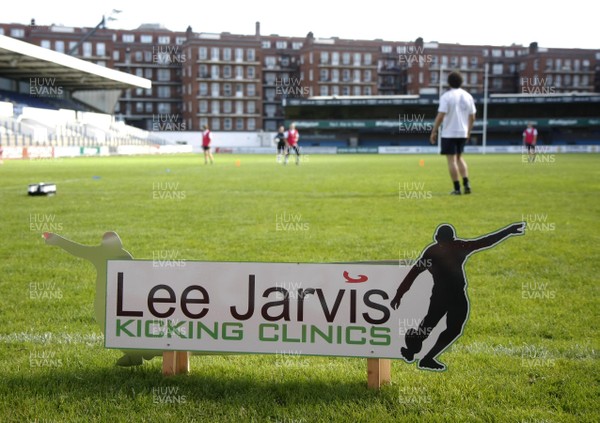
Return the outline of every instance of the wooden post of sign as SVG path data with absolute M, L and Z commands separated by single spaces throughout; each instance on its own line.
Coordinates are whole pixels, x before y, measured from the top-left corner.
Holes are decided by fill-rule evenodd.
M 176 373 L 179 374 L 188 374 L 189 372 L 190 362 L 189 357 L 190 359 L 190 352 L 184 351 L 178 351 L 174 354 L 176 354 Z
M 380 389 L 382 385 L 391 383 L 391 359 L 369 358 L 367 360 L 367 376 L 368 388 L 373 389 Z
M 169 376 L 177 374 L 185 374 L 189 373 L 189 359 L 190 353 L 183 351 L 163 351 L 163 368 L 162 372 L 164 376 Z
M 164 376 L 170 376 L 175 374 L 176 366 L 175 364 L 176 360 L 176 351 L 163 351 L 163 361 L 162 372 Z

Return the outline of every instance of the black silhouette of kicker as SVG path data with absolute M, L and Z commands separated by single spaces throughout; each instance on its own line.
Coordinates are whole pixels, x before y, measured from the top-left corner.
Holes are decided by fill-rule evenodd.
M 439 336 L 432 348 L 419 360 L 418 367 L 425 370 L 442 371 L 446 369 L 446 365 L 435 359 L 461 335 L 469 313 L 469 302 L 466 290 L 467 284 L 464 266 L 469 256 L 474 253 L 492 247 L 511 236 L 524 234 L 526 223 L 520 222 L 508 226 L 495 232 L 476 239 L 466 240 L 456 238 L 454 227 L 449 224 L 442 224 L 437 227 L 434 237 L 435 242 L 427 246 L 400 285 L 391 303 L 392 309 L 398 309 L 403 296 L 409 289 L 419 274 L 427 270 L 432 274 L 433 285 L 428 312 L 420 323 L 418 329 L 409 329 L 405 335 L 406 348 L 401 348 L 401 355 L 406 362 L 411 363 L 415 360 L 414 355 L 419 353 L 425 340 L 443 317 L 446 316 L 446 328 Z

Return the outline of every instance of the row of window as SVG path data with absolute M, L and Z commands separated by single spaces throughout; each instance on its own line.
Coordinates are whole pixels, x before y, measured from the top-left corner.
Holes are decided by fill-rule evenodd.
M 171 81 L 171 70 L 169 69 L 157 68 L 159 69 L 145 68 L 135 68 L 135 75 L 139 77 L 143 77 L 149 79 L 153 79 L 156 74 L 156 81 Z
M 361 96 L 359 95 L 369 96 L 373 94 L 371 86 L 351 86 L 343 85 L 345 86 L 331 85 L 323 85 L 319 87 L 319 95 L 324 96 L 348 95 Z
M 578 71 L 583 70 L 588 71 L 590 68 L 590 60 L 586 59 L 581 60 L 579 59 L 564 59 L 558 58 L 554 59 L 550 58 L 545 59 L 546 70 L 571 70 Z M 539 60 L 535 59 L 533 64 L 534 70 L 539 70 Z
M 122 34 L 121 41 L 127 43 L 132 43 L 136 42 L 136 37 L 140 43 L 150 44 L 154 43 L 154 36 L 149 34 L 133 34 L 129 33 L 127 34 Z M 167 35 L 160 35 L 156 36 L 157 44 L 166 45 L 171 43 L 171 36 Z M 187 37 L 182 36 L 178 36 L 173 38 L 175 39 L 175 44 L 180 45 L 184 43 Z
M 178 63 L 185 62 L 185 56 L 179 53 L 178 47 L 176 47 L 167 52 L 157 48 L 152 51 L 135 51 L 134 56 L 136 62 L 142 62 L 163 64 Z M 105 42 L 83 42 L 80 47 L 75 52 L 78 56 L 80 53 L 83 57 L 102 56 L 107 55 Z M 65 50 L 65 41 L 61 40 L 54 41 L 54 47 L 50 40 L 41 40 L 41 47 L 54 50 L 60 53 L 67 53 L 77 45 L 78 41 L 68 41 L 68 51 Z M 114 61 L 120 61 L 120 50 L 113 50 L 112 56 Z M 129 61 L 127 53 L 125 59 Z
M 567 86 L 575 87 L 586 86 L 590 83 L 589 75 L 567 75 L 549 75 L 541 79 L 536 74 L 530 83 L 529 78 L 525 84 L 521 79 L 520 85 L 541 85 L 558 87 Z M 210 96 L 215 97 L 227 97 L 235 95 L 237 97 L 251 97 L 256 96 L 256 84 L 224 84 L 212 83 L 210 87 Z M 323 85 L 320 89 L 320 95 L 353 95 L 371 95 L 372 91 L 371 87 Z M 156 94 L 158 98 L 171 98 L 172 91 L 170 86 L 156 86 Z M 465 83 L 471 85 L 477 85 L 479 77 L 477 73 L 465 74 Z M 200 82 L 198 92 L 199 96 L 209 96 L 209 84 Z M 379 83 L 383 86 L 395 85 L 396 81 L 393 77 L 381 77 Z M 270 88 L 265 91 L 266 100 L 274 101 L 278 90 Z M 232 107 L 232 101 L 223 101 L 223 113 L 231 113 Z M 501 78 L 492 78 L 492 88 L 502 88 L 503 83 Z M 435 72 L 430 74 L 430 84 L 434 85 L 439 83 L 439 74 Z M 250 100 L 247 104 L 247 113 L 255 113 L 255 102 Z M 135 95 L 140 96 L 144 91 L 147 96 L 152 96 L 152 90 L 145 90 L 138 88 Z M 236 101 L 236 113 L 244 113 L 237 110 L 243 109 L 243 102 Z M 418 84 L 424 84 L 424 75 L 421 71 L 418 75 Z M 407 75 L 407 84 L 413 83 L 412 75 Z M 213 100 L 214 107 L 219 108 L 217 100 Z M 201 104 L 208 104 L 204 99 Z M 447 75 L 442 75 L 444 81 Z M 214 114 L 219 112 L 213 109 Z
M 10 28 L 10 29 L 9 33 L 11 37 L 16 38 L 24 38 L 25 36 L 25 30 L 22 28 Z M 4 28 L 0 28 L 0 35 L 4 35 Z
M 148 63 L 162 64 L 183 63 L 187 61 L 186 57 L 177 46 L 176 46 L 166 51 L 157 47 L 152 50 L 140 51 L 139 50 L 134 52 L 134 60 L 139 63 L 143 62 Z M 113 50 L 113 59 L 116 63 L 120 61 L 121 55 L 119 50 Z M 131 63 L 131 59 L 130 55 L 127 51 L 124 58 L 126 63 Z
M 292 81 L 290 78 L 290 74 L 286 72 L 281 74 L 270 72 L 266 72 L 264 75 L 264 80 L 266 84 L 275 85 L 285 85 L 297 82 L 302 82 L 303 77 L 301 76 L 299 81 Z
M 282 40 L 277 40 L 279 41 L 275 41 L 275 48 L 278 49 L 287 49 L 288 47 L 288 41 Z M 272 47 L 272 42 L 268 40 L 263 40 L 261 43 L 262 48 L 267 49 L 273 48 Z M 303 44 L 302 42 L 291 42 L 291 46 L 293 50 L 298 50 L 302 48 Z
M 210 114 L 220 114 L 221 112 L 225 114 L 235 114 L 239 115 L 244 114 L 253 114 L 257 113 L 256 105 L 256 101 L 243 101 L 239 100 L 234 102 L 229 100 L 222 101 L 216 100 L 200 100 L 198 103 L 198 112 L 204 114 L 209 113 L 209 102 L 210 104 Z
M 198 84 L 198 95 L 201 96 L 222 97 L 228 97 L 232 96 L 241 97 L 254 97 L 257 95 L 256 84 L 251 83 L 243 84 L 238 83 L 234 84 L 226 83 L 222 84 L 218 83 L 208 83 L 202 82 Z M 189 94 L 193 93 L 192 85 L 188 83 L 187 90 L 184 90 L 184 94 L 189 93 Z
M 206 117 L 201 117 L 198 121 L 198 129 L 203 128 L 206 124 L 212 131 L 225 130 L 233 130 L 240 131 L 247 130 L 249 131 L 256 130 L 256 118 L 222 118 L 214 117 L 210 119 Z M 217 138 L 213 137 L 215 144 L 218 144 L 218 135 Z M 191 121 L 188 122 L 191 126 Z
M 527 49 L 521 49 L 517 50 L 509 49 L 501 50 L 503 49 L 491 49 L 491 54 L 489 49 L 483 49 L 481 54 L 485 57 L 491 56 L 492 57 L 505 57 L 510 58 L 514 57 L 528 54 L 529 50 Z
M 172 88 L 169 86 L 156 86 L 155 89 L 157 98 L 172 98 Z M 148 97 L 153 97 L 152 89 L 148 89 L 136 88 L 136 96 L 140 96 L 144 95 Z M 130 91 L 128 89 L 128 94 Z
M 361 53 L 357 52 L 352 54 L 348 52 L 342 53 L 338 52 L 320 51 L 319 64 L 328 64 L 333 66 L 344 65 L 363 66 L 368 66 L 372 64 L 372 53 Z M 309 65 L 314 63 L 314 55 L 311 51 L 308 56 Z M 300 63 L 304 64 L 304 56 L 300 56 Z
M 539 77 L 536 73 L 533 78 L 521 78 L 519 82 L 521 86 L 531 86 L 558 87 L 556 88 L 565 87 L 587 87 L 590 83 L 590 79 L 588 75 L 575 75 L 567 74 L 561 75 L 559 74 L 555 75 L 549 74 L 543 77 Z
M 496 64 L 492 64 L 491 70 L 491 74 L 494 75 L 500 75 L 504 73 L 505 69 L 505 65 L 500 63 L 494 63 Z M 516 72 L 516 64 L 510 64 L 506 66 L 507 71 L 511 74 Z M 525 63 L 521 63 L 520 65 L 520 69 L 521 71 L 525 69 Z
M 412 65 L 416 65 L 434 67 L 441 65 L 444 67 L 449 67 L 458 68 L 460 62 L 460 68 L 475 68 L 479 67 L 479 59 L 475 56 L 450 56 L 444 55 L 440 56 L 436 55 L 425 54 L 421 55 L 400 55 L 395 59 L 383 59 L 378 61 L 378 70 L 397 69 L 401 67 L 412 67 Z
M 139 42 L 143 43 L 152 44 L 154 41 L 154 36 L 147 34 L 122 34 L 122 42 L 131 43 L 136 42 L 136 37 L 138 37 Z M 10 36 L 16 38 L 25 38 L 25 30 L 22 28 L 10 28 Z M 157 44 L 170 44 L 172 38 L 168 35 L 161 35 L 156 37 L 157 41 Z M 174 38 L 176 44 L 180 45 L 184 43 L 187 37 L 182 36 L 178 36 Z M 4 28 L 0 28 L 0 35 L 4 35 Z M 116 39 L 113 35 L 113 41 L 116 41 Z
M 253 66 L 235 66 L 225 65 L 221 66 L 217 65 L 212 65 L 200 64 L 198 67 L 197 78 L 226 79 L 234 78 L 237 79 L 256 79 L 256 68 Z M 191 68 L 188 66 L 186 71 L 183 72 L 185 77 L 187 72 L 191 73 Z
M 277 64 L 278 58 L 279 60 L 279 64 L 283 67 L 287 67 L 295 60 L 290 60 L 290 58 L 285 56 L 277 58 L 276 56 L 265 56 L 265 58 L 264 62 L 266 67 L 270 69 L 274 68 Z
M 389 87 L 399 85 L 399 81 L 397 76 L 383 76 L 379 78 L 379 85 L 385 87 Z M 477 85 L 479 78 L 479 74 L 474 72 L 463 74 L 464 81 L 465 85 Z M 440 77 L 439 72 L 431 72 L 429 75 L 429 85 L 435 85 L 439 83 Z M 421 85 L 425 83 L 425 74 L 422 72 L 418 72 L 417 77 L 418 83 Z M 408 74 L 406 78 L 406 83 L 411 85 L 414 81 L 413 74 Z M 446 82 L 448 74 L 447 72 L 442 72 L 442 81 Z
M 360 69 L 354 69 L 351 73 L 350 69 L 343 69 L 341 73 L 341 82 L 347 82 L 351 81 L 355 83 L 366 82 L 371 82 L 372 78 L 372 74 L 371 70 L 366 70 L 362 71 L 362 73 Z M 320 69 L 319 76 L 319 81 L 324 82 L 340 82 L 340 73 L 339 69 L 332 69 L 331 71 L 328 69 Z M 310 70 L 309 73 L 310 74 L 309 79 L 312 80 L 312 70 Z
M 545 60 L 546 70 L 590 70 L 590 60 L 549 58 Z M 151 51 L 135 51 L 135 59 L 138 63 L 142 61 L 160 63 L 173 63 L 169 53 L 161 52 L 156 53 Z M 443 66 L 457 67 L 459 63 L 459 56 L 451 56 L 423 55 L 423 61 L 418 61 L 428 63 L 432 66 L 438 66 L 440 58 Z M 95 46 L 95 56 L 106 56 L 106 46 L 104 42 L 84 42 L 81 46 L 82 57 L 93 57 Z M 509 73 L 515 73 L 517 64 L 506 64 L 497 63 L 492 65 L 491 73 L 497 75 L 503 74 L 505 65 Z M 397 61 L 388 59 L 379 61 L 379 70 L 386 69 L 396 69 L 398 65 Z M 65 42 L 57 39 L 54 43 L 54 50 L 61 53 L 65 53 Z M 220 77 L 219 65 L 211 65 L 210 78 L 216 79 Z M 227 65 L 222 68 L 222 78 L 232 78 L 232 67 Z M 199 65 L 199 77 L 208 77 L 208 65 Z M 265 58 L 266 67 L 271 67 L 275 65 L 277 59 L 271 55 Z M 235 66 L 235 78 L 244 78 L 244 69 L 240 66 Z M 331 81 L 336 83 L 339 79 L 339 70 L 333 69 L 331 73 Z M 469 61 L 468 56 L 461 56 L 460 61 L 461 68 L 467 68 Z M 247 78 L 254 79 L 256 73 L 254 67 L 247 67 Z M 328 70 L 321 69 L 320 81 L 329 81 Z M 344 68 L 342 75 L 342 81 L 350 81 L 350 70 Z M 41 47 L 49 49 L 53 48 L 51 40 L 41 40 Z M 329 57 L 329 52 L 321 52 L 321 63 L 328 63 Z M 332 65 L 338 65 L 339 53 L 332 52 Z M 231 49 L 224 48 L 224 60 L 231 60 Z M 478 57 L 471 56 L 470 61 L 471 67 L 478 67 Z M 120 59 L 120 50 L 113 50 L 113 58 L 116 62 Z M 159 75 L 159 80 L 164 81 L 170 80 L 170 74 Z M 540 62 L 537 58 L 533 63 L 533 69 L 538 71 Z M 370 79 L 370 71 L 366 69 L 364 79 L 367 83 Z M 364 65 L 370 64 L 370 54 L 365 54 Z M 70 41 L 68 47 L 69 51 L 76 46 L 77 41 Z M 282 58 L 282 66 L 288 66 L 289 58 Z M 354 77 L 355 83 L 361 79 L 355 75 L 361 70 L 354 70 Z M 348 64 L 350 60 L 350 53 L 344 53 Z M 151 70 L 147 70 L 146 78 L 152 78 Z M 522 62 L 520 66 L 521 71 L 526 68 L 526 63 Z M 212 48 L 215 52 L 218 58 L 219 48 Z M 239 51 L 243 57 L 243 49 L 235 49 Z M 136 74 L 141 77 L 139 69 Z M 402 55 L 398 61 L 402 62 Z M 360 52 L 354 55 L 360 56 Z M 356 63 L 361 64 L 359 59 Z M 203 47 L 199 49 L 207 49 Z
M 85 57 L 90 57 L 94 56 L 94 46 L 95 48 L 95 56 L 106 56 L 106 44 L 103 42 L 98 42 L 94 43 L 90 42 L 83 42 L 81 45 L 81 54 Z M 60 53 L 67 53 L 77 45 L 78 41 L 68 41 L 68 50 L 65 50 L 65 41 L 59 40 L 54 41 L 54 46 L 52 46 L 52 42 L 49 40 L 41 40 L 40 46 L 47 49 L 52 49 Z M 79 47 L 75 53 L 79 55 L 80 53 Z
M 128 33 L 120 35 L 122 42 L 131 43 L 138 41 L 145 44 L 153 44 L 155 40 L 157 45 L 169 45 L 174 39 L 175 45 L 181 45 L 186 41 L 186 36 L 180 36 L 160 35 L 154 36 L 150 34 L 136 34 Z M 528 48 L 512 49 L 491 48 L 482 50 L 483 57 L 502 57 L 511 58 L 529 54 Z M 395 52 L 400 55 L 411 55 L 416 54 L 427 55 L 434 50 L 428 49 L 417 46 L 396 46 Z M 230 60 L 232 48 L 223 48 L 220 54 L 218 46 L 211 49 L 211 60 L 218 60 L 222 53 L 223 60 Z M 9 35 L 14 38 L 24 38 L 26 33 L 24 28 L 9 28 Z M 277 49 L 284 49 L 288 48 L 289 43 L 285 40 L 279 40 L 274 42 Z M 236 60 L 243 60 L 243 48 L 235 48 L 235 54 Z M 329 63 L 329 56 L 330 52 L 321 52 L 321 63 Z M 383 45 L 381 48 L 382 53 L 392 53 L 395 49 L 389 45 Z M 331 60 L 332 64 L 339 62 L 339 52 L 331 52 Z M 208 58 L 208 47 L 200 47 L 199 56 Z M 342 58 L 342 64 L 350 64 L 350 53 L 343 53 Z M 248 60 L 255 61 L 255 53 L 254 49 L 248 49 L 247 54 Z M 366 65 L 370 64 L 371 58 L 371 53 L 365 53 L 363 62 Z M 261 43 L 262 48 L 271 48 L 272 42 L 264 39 Z M 294 50 L 299 50 L 302 46 L 302 42 L 292 42 L 291 45 Z M 55 41 L 59 45 L 54 49 L 62 52 L 60 42 L 63 46 L 64 51 L 64 41 Z M 354 63 L 359 63 L 362 61 L 355 56 L 361 53 L 355 53 L 354 58 Z M 5 35 L 5 29 L 0 26 L 0 35 Z M 594 57 L 600 61 L 600 52 L 596 52 Z M 116 41 L 116 34 L 113 34 L 113 41 Z M 50 43 L 46 39 L 45 43 Z
M 135 102 L 133 106 L 134 111 L 139 114 L 143 113 L 150 114 L 154 113 L 165 114 L 172 112 L 172 104 L 160 102 L 156 103 L 152 102 Z M 128 102 L 123 104 L 121 102 L 117 102 L 115 109 L 115 113 L 125 113 L 128 115 L 132 115 L 132 104 Z
M 231 48 L 227 47 L 223 48 L 215 47 L 207 48 L 209 47 L 198 47 L 198 60 L 225 61 L 230 61 L 234 59 L 236 61 L 244 61 L 244 59 L 251 62 L 256 60 L 255 49 L 251 48 L 246 49 L 240 48 Z

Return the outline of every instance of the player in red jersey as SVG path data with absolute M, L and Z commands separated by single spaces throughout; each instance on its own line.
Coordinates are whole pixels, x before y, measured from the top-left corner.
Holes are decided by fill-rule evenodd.
M 211 133 L 207 125 L 203 125 L 202 142 L 202 148 L 204 152 L 205 165 L 206 164 L 207 164 L 209 159 L 211 164 L 213 164 L 214 159 L 211 150 L 210 144 L 212 140 Z
M 523 133 L 523 142 L 527 150 L 529 156 L 528 161 L 533 163 L 535 160 L 535 149 L 537 140 L 538 132 L 533 126 L 533 123 L 529 122 L 527 126 Z
M 295 129 L 295 125 L 293 122 L 285 134 L 286 146 L 286 153 L 284 163 L 284 165 L 287 164 L 289 155 L 290 153 L 290 149 L 294 149 L 296 156 L 296 165 L 299 165 L 300 159 L 300 153 L 298 145 L 299 137 L 299 132 Z

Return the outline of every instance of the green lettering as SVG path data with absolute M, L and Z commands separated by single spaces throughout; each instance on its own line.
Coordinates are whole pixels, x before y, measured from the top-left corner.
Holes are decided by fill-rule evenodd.
M 183 321 L 178 322 L 175 326 L 173 326 L 173 322 L 169 319 L 167 322 L 167 338 L 171 338 L 172 333 L 174 333 L 180 337 L 180 338 L 187 339 L 187 337 L 185 333 L 183 333 L 179 332 L 179 328 L 186 323 Z
M 371 327 L 371 337 L 374 338 L 370 340 L 370 345 L 390 345 L 391 342 L 390 329 L 386 327 Z M 379 341 L 375 340 L 379 338 Z M 378 333 L 381 332 L 381 334 Z
M 201 339 L 202 335 L 202 331 L 206 332 L 209 336 L 216 340 L 218 339 L 218 322 L 214 322 L 214 328 L 212 332 L 206 325 L 204 325 L 201 321 L 197 322 L 197 339 Z
M 318 327 L 311 325 L 311 343 L 315 343 L 315 333 L 319 335 L 322 338 L 328 343 L 331 344 L 333 341 L 333 326 L 331 326 L 331 325 L 327 327 L 327 334 L 321 331 Z
M 264 334 L 264 328 L 268 327 L 273 328 L 276 332 L 279 327 L 277 324 L 270 324 L 264 323 L 266 324 L 261 324 L 259 327 L 259 340 L 264 341 L 278 341 L 279 337 L 276 333 L 271 337 L 273 338 L 267 338 Z
M 365 337 L 361 337 L 360 340 L 353 340 L 351 336 L 351 332 L 357 330 L 364 334 L 367 330 L 363 327 L 357 326 L 350 326 L 346 327 L 346 343 L 349 344 L 361 345 L 366 344 L 366 340 Z
M 146 337 L 155 338 L 159 338 L 163 337 L 164 333 L 162 331 L 157 334 L 154 334 L 152 330 L 150 328 L 154 322 L 159 324 L 159 326 L 164 326 L 164 325 L 163 321 L 159 320 L 146 320 L 145 325 L 145 335 Z
M 227 340 L 243 340 L 243 325 L 240 323 L 235 323 L 227 322 L 222 324 L 222 339 Z M 227 330 L 229 327 L 238 328 L 237 330 L 232 330 L 229 332 L 233 335 L 229 335 Z
M 119 337 L 122 331 L 123 332 L 127 334 L 127 335 L 131 337 L 135 337 L 135 335 L 125 328 L 135 320 L 131 319 L 125 322 L 126 323 L 121 323 L 121 319 L 117 319 L 116 324 L 116 336 Z

